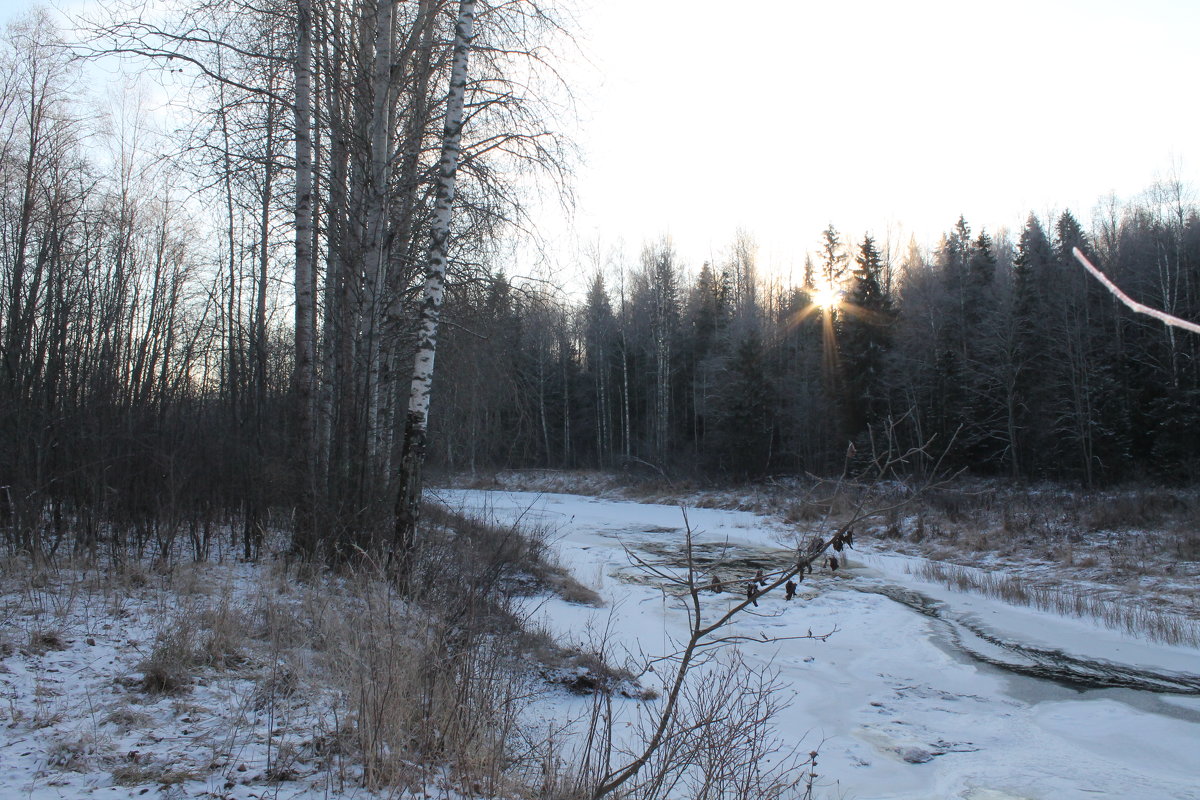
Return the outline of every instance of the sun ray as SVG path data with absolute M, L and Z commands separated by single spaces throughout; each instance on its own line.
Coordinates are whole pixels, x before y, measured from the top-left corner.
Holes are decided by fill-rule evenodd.
M 819 308 L 825 310 L 829 310 L 837 308 L 841 302 L 841 291 L 830 285 L 815 288 L 811 296 L 812 303 Z

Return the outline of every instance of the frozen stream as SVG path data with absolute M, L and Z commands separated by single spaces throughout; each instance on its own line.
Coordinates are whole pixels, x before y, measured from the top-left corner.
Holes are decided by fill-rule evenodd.
M 780 733 L 808 749 L 821 745 L 822 796 L 842 798 L 966 798 L 977 800 L 1020 798 L 1200 798 L 1200 650 L 1151 644 L 1088 622 L 1016 607 L 919 580 L 908 572 L 912 559 L 868 551 L 851 553 L 848 574 L 834 577 L 820 571 L 802 584 L 802 599 L 785 604 L 782 595 L 763 598 L 758 614 L 743 616 L 738 631 L 768 638 L 838 629 L 827 641 L 791 640 L 741 645 L 746 660 L 778 669 L 792 705 L 779 721 Z M 625 547 L 666 564 L 681 546 L 684 524 L 680 508 L 563 495 L 499 492 L 451 491 L 438 493 L 449 505 L 548 529 L 564 564 L 606 599 L 601 610 L 546 599 L 536 613 L 562 638 L 585 642 L 605 631 L 616 645 L 652 656 L 668 652 L 686 626 L 685 617 L 659 588 L 630 566 Z M 748 578 L 757 564 L 772 565 L 791 529 L 751 513 L 690 509 L 687 514 L 697 542 L 710 550 L 725 546 L 746 573 L 729 568 L 725 580 Z M 546 703 L 546 718 L 560 720 L 584 714 L 589 702 L 563 692 Z M 709 595 L 713 614 L 735 599 L 728 595 Z M 641 704 L 623 700 L 636 715 Z

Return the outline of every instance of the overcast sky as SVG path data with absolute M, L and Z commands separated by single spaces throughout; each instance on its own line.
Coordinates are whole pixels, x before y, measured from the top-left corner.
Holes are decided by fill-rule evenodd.
M 856 241 L 868 230 L 880 240 L 901 230 L 931 244 L 963 214 L 974 228 L 1020 227 L 1028 213 L 1073 209 L 1086 225 L 1099 198 L 1112 193 L 1129 200 L 1159 178 L 1175 175 L 1196 186 L 1200 157 L 1200 45 L 1200 2 L 1188 0 L 1016 0 L 988 3 L 959 0 L 757 0 L 679 3 L 662 0 L 595 0 L 579 17 L 592 68 L 581 68 L 577 86 L 583 117 L 580 139 L 588 162 L 578 175 L 576 229 L 584 239 L 620 237 L 634 256 L 643 241 L 669 232 L 683 258 L 692 265 L 727 248 L 739 225 L 756 236 L 766 259 L 782 270 L 819 246 L 820 233 L 830 221 Z

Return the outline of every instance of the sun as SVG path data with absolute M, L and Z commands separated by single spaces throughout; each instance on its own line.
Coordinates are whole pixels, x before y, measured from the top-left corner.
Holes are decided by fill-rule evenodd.
M 811 295 L 811 302 L 816 306 L 824 310 L 829 310 L 835 308 L 840 304 L 841 296 L 841 292 L 831 286 L 827 285 L 821 287 L 815 288 Z

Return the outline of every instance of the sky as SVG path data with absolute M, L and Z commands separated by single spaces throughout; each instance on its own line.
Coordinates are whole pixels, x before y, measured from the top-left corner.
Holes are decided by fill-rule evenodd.
M 823 229 L 830 223 L 856 242 L 865 232 L 905 248 L 911 236 L 930 246 L 963 215 L 975 230 L 1019 229 L 1030 212 L 1053 215 L 1069 207 L 1086 225 L 1101 198 L 1133 199 L 1157 180 L 1176 176 L 1192 187 L 1200 183 L 1200 105 L 1194 101 L 1200 68 L 1200 4 L 1191 0 L 1012 0 L 990 3 L 943 0 L 866 0 L 667 3 L 659 0 L 596 0 L 579 12 L 582 58 L 572 66 L 580 112 L 579 141 L 585 159 L 575 182 L 576 208 L 570 226 L 581 243 L 621 243 L 634 259 L 643 242 L 669 235 L 685 264 L 722 258 L 740 227 L 759 241 L 761 263 L 777 271 L 801 270 L 805 251 L 817 251 Z
M 1019 229 L 1030 212 L 1049 217 L 1069 208 L 1087 225 L 1102 198 L 1134 199 L 1159 179 L 1178 178 L 1190 187 L 1200 186 L 1200 103 L 1194 102 L 1200 67 L 1200 3 L 1195 0 L 1011 0 L 989 3 L 954 0 L 772 0 L 668 2 L 664 0 L 542 0 L 573 9 L 577 44 L 559 47 L 559 68 L 573 89 L 578 121 L 564 121 L 583 155 L 573 181 L 574 210 L 568 216 L 548 201 L 534 219 L 551 245 L 550 263 L 559 271 L 591 270 L 594 250 L 631 264 L 644 244 L 669 235 L 685 267 L 723 259 L 740 228 L 759 243 L 760 270 L 795 276 L 829 224 L 857 243 L 865 232 L 903 252 L 911 237 L 930 247 L 963 215 L 974 230 Z M 0 0 L 0 25 L 32 5 L 28 0 Z

